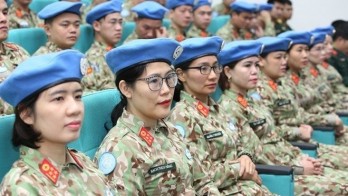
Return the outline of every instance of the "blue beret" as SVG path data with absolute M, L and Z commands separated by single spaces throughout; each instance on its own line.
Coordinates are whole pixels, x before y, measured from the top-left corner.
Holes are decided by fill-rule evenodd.
M 86 21 L 87 23 L 92 25 L 94 21 L 99 19 L 111 13 L 120 12 L 121 12 L 122 8 L 122 2 L 118 0 L 113 0 L 105 2 L 104 2 L 96 6 L 89 11 L 86 17 Z
M 256 12 L 257 10 L 257 8 L 255 4 L 246 2 L 244 1 L 236 1 L 230 4 L 230 8 L 234 11 L 239 12 Z
M 7 102 L 14 106 L 16 106 L 26 98 L 35 93 L 40 92 L 48 87 L 68 81 L 80 81 L 83 75 L 82 74 L 83 70 L 80 69 L 86 66 L 80 63 L 85 61 L 83 59 L 84 55 L 76 50 L 69 49 L 58 52 L 35 56 L 29 58 L 21 63 L 0 85 L 0 96 Z
M 39 18 L 44 19 L 48 19 L 56 16 L 63 13 L 67 12 L 74 13 L 78 15 L 80 15 L 80 9 L 82 5 L 82 3 L 80 2 L 74 2 L 62 1 L 59 1 L 49 4 L 46 6 L 39 12 L 38 13 Z
M 152 1 L 145 1 L 133 7 L 131 10 L 132 11 L 136 13 L 137 13 L 138 17 L 143 18 L 147 18 L 155 20 L 162 20 L 168 10 L 167 8 L 156 2 Z
M 331 36 L 335 33 L 335 31 L 334 27 L 330 25 L 331 26 L 321 27 L 317 28 L 311 31 L 311 33 L 324 33 Z
M 255 40 L 243 40 L 241 41 L 234 41 L 227 44 L 224 47 L 218 55 L 218 60 L 221 65 L 224 66 L 228 65 L 230 63 L 234 62 L 253 56 L 259 56 L 262 51 L 263 45 L 263 44 Z
M 182 48 L 180 45 L 180 43 L 172 39 L 166 38 L 159 38 L 155 39 L 139 39 L 131 41 L 118 47 L 113 49 L 106 54 L 106 61 L 108 65 L 111 69 L 117 75 L 120 71 L 134 66 L 140 64 L 154 62 L 165 62 L 171 65 L 174 60 L 179 57 L 182 52 Z
M 211 6 L 211 0 L 196 0 L 194 3 L 193 10 L 195 10 L 202 6 L 207 6 L 205 5 Z
M 328 34 L 322 33 L 314 33 L 312 34 L 313 38 L 313 41 L 311 45 L 312 46 L 313 46 L 320 43 L 324 43 L 326 38 L 326 35 Z
M 169 9 L 174 9 L 179 6 L 186 5 L 194 7 L 193 6 L 193 4 L 194 0 L 167 0 L 166 7 Z
M 280 51 L 287 51 L 291 45 L 292 40 L 287 38 L 273 37 L 262 37 L 256 40 L 260 42 L 264 45 L 264 47 L 262 53 L 263 54 L 267 54 L 271 52 Z
M 283 38 L 288 38 L 292 40 L 292 44 L 304 44 L 309 46 L 311 45 L 313 41 L 312 34 L 308 32 L 289 31 L 288 31 L 283 33 L 282 33 L 277 36 Z
M 258 12 L 265 11 L 271 11 L 273 7 L 273 4 L 265 3 L 259 3 L 261 4 L 256 4 L 256 9 Z
M 219 37 L 215 36 L 214 37 L 198 38 L 193 38 L 187 39 L 181 42 L 180 43 L 183 48 L 184 51 L 179 58 L 174 61 L 173 65 L 176 66 L 182 63 L 190 61 L 198 58 L 201 57 L 209 55 L 213 55 L 217 56 L 217 55 L 220 51 L 223 45 L 223 41 L 224 40 Z

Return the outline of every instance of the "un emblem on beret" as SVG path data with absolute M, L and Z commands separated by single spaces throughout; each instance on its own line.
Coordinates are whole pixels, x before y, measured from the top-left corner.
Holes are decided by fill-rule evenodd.
M 311 46 L 314 42 L 315 37 L 313 36 L 311 36 L 310 40 L 310 44 Z
M 222 50 L 225 45 L 225 41 L 223 40 L 220 47 L 220 52 Z
M 265 46 L 266 45 L 262 44 L 260 50 L 260 55 L 263 51 Z
M 176 59 L 181 55 L 183 51 L 183 47 L 182 46 L 178 46 L 175 50 L 173 54 L 173 58 Z

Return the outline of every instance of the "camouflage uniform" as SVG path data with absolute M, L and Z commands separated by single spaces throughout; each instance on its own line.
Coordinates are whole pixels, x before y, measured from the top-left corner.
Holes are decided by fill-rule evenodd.
M 276 36 L 276 34 L 274 24 L 272 21 L 265 21 L 264 24 L 265 22 L 264 32 L 263 36 L 272 36 L 270 37 Z
M 94 161 L 101 164 L 100 160 L 105 152 L 112 153 L 116 160 L 116 165 L 111 172 L 107 176 L 113 187 L 122 195 L 174 195 L 183 194 L 194 195 L 193 183 L 193 179 L 191 171 L 192 163 L 192 158 L 185 145 L 172 124 L 160 120 L 156 128 L 149 130 L 143 127 L 143 122 L 135 116 L 124 110 L 115 127 L 110 130 L 97 151 Z
M 112 88 L 116 88 L 114 75 L 107 64 L 105 60 L 105 56 L 108 51 L 112 49 L 112 47 L 108 46 L 105 45 L 97 41 L 94 41 L 94 42 L 90 48 L 86 53 L 86 57 L 88 61 L 91 65 L 93 69 L 93 73 L 89 74 L 85 77 L 82 80 L 82 84 L 84 88 L 84 91 L 94 91 L 108 89 Z
M 5 49 L 4 50 L 0 55 L 0 67 L 1 71 L 0 76 L 0 83 L 7 78 L 7 76 L 11 74 L 11 73 L 17 66 L 19 64 L 27 58 L 29 57 L 29 55 L 25 49 L 24 49 L 18 45 L 11 43 L 6 42 L 2 42 L 1 44 L 1 48 Z M 5 102 L 0 98 L 0 115 L 8 114 L 12 114 L 13 113 L 13 109 L 10 105 Z
M 245 155 L 257 157 L 262 150 L 260 145 L 249 142 L 255 136 L 251 130 L 245 129 L 241 135 L 241 125 L 244 123 L 233 117 L 227 118 L 216 103 L 210 97 L 208 106 L 199 101 L 194 97 L 183 91 L 180 96 L 180 102 L 177 102 L 170 116 L 170 120 L 175 123 L 177 128 L 185 138 L 193 155 L 197 156 L 198 161 L 203 164 L 203 166 L 207 172 L 206 175 L 210 176 L 223 195 L 235 194 L 246 195 L 270 195 L 271 193 L 263 186 L 261 187 L 252 181 L 244 180 L 239 180 L 239 164 L 238 157 Z
M 187 36 L 187 38 L 203 37 L 208 37 L 213 35 L 207 31 L 204 31 L 200 29 L 196 26 L 193 24 L 189 29 L 186 34 Z
M 172 25 L 171 24 L 168 30 L 168 38 L 170 38 L 174 39 L 179 42 L 180 42 L 186 39 L 186 33 L 182 34 L 177 34 L 177 32 L 174 26 Z
M 304 156 L 298 148 L 293 146 L 278 135 L 273 118 L 271 114 L 266 107 L 256 102 L 250 97 L 245 97 L 230 90 L 226 90 L 220 100 L 221 106 L 226 112 L 232 116 L 238 116 L 245 119 L 250 123 L 246 125 L 252 127 L 259 140 L 251 140 L 252 143 L 262 143 L 263 151 L 260 156 L 256 157 L 256 162 L 262 164 L 275 165 L 300 166 L 300 159 Z M 301 175 L 295 177 L 295 195 L 306 194 L 345 194 L 345 192 L 338 189 L 331 190 L 326 187 L 334 187 L 338 186 L 345 189 L 346 185 L 341 185 L 335 180 L 331 180 L 327 176 Z
M 216 13 L 217 16 L 224 15 L 229 15 L 230 13 L 230 9 L 227 9 L 223 3 L 222 1 L 221 3 L 217 4 L 214 6 L 213 7 L 213 12 Z
M 307 114 L 304 113 L 302 108 L 298 107 L 297 102 L 293 99 L 288 87 L 287 89 L 284 85 L 270 86 L 271 80 L 264 75 L 263 76 L 257 89 L 262 99 L 260 101 L 264 103 L 270 110 L 272 114 L 275 121 L 275 125 L 278 126 L 278 133 L 280 133 L 280 136 L 289 136 L 284 138 L 289 141 L 294 141 L 299 140 L 299 131 L 297 131 L 298 127 L 303 124 L 303 120 Z M 343 155 L 348 153 L 348 147 L 340 147 L 320 144 L 318 150 L 318 157 L 321 161 L 324 166 L 336 169 L 344 170 L 348 170 L 348 158 Z M 288 129 L 288 127 L 292 128 L 294 129 Z
M 329 58 L 328 63 L 331 65 L 339 72 L 343 79 L 343 82 L 345 86 L 348 86 L 348 55 L 347 55 L 340 51 L 334 48 L 333 55 Z
M 227 22 L 224 26 L 217 31 L 216 35 L 224 39 L 224 41 L 229 42 L 236 40 L 246 40 L 255 39 L 256 37 L 257 36 L 253 33 L 245 29 L 240 29 L 237 33 L 237 31 L 230 22 Z
M 58 52 L 62 50 L 61 48 L 60 48 L 54 43 L 50 41 L 49 41 L 44 45 L 46 46 L 41 46 L 33 55 L 33 56 L 37 55 L 46 54 L 54 52 Z
M 125 0 L 122 6 L 123 7 L 122 10 L 121 14 L 123 19 L 128 22 L 133 22 L 136 17 L 137 17 L 136 13 L 131 11 L 132 5 L 133 7 L 132 2 L 132 0 Z
M 134 30 L 125 40 L 123 43 L 125 43 L 129 42 L 133 40 L 139 39 L 139 38 L 136 32 Z
M 8 12 L 9 20 L 9 28 L 12 29 L 21 28 L 38 27 L 42 25 L 43 25 L 43 21 L 38 18 L 37 16 L 33 11 L 29 10 L 29 13 L 28 13 L 24 11 L 19 8 L 15 8 L 14 4 L 12 4 L 9 8 Z
M 20 159 L 14 163 L 11 169 L 4 178 L 0 187 L 0 195 L 82 195 L 103 195 L 106 193 L 112 193 L 110 188 L 107 185 L 105 176 L 96 168 L 94 163 L 87 157 L 81 153 L 67 149 L 66 158 L 66 165 L 60 165 L 48 158 L 43 156 L 38 150 L 32 149 L 25 146 L 20 146 Z
M 274 21 L 274 26 L 276 35 L 278 35 L 284 32 L 292 30 L 292 29 L 288 24 L 283 22 L 281 19 L 278 19 Z

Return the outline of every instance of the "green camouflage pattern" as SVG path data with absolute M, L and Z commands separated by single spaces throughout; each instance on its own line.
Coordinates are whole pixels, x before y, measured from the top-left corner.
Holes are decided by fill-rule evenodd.
M 255 34 L 250 31 L 246 29 L 241 29 L 237 32 L 234 28 L 230 21 L 229 21 L 222 27 L 217 31 L 216 35 L 222 38 L 226 42 L 231 42 L 237 40 L 246 40 L 255 39 L 257 38 Z
M 46 46 L 42 46 L 32 55 L 34 56 L 39 55 L 46 54 L 54 52 L 58 52 L 62 50 L 61 48 L 60 48 L 54 43 L 50 41 L 46 41 L 48 42 L 44 45 Z
M 117 190 L 121 195 L 194 195 L 195 191 L 193 187 L 193 179 L 191 171 L 193 163 L 191 156 L 186 153 L 186 147 L 182 139 L 177 132 L 172 124 L 161 120 L 157 123 L 157 128 L 152 128 L 148 131 L 153 137 L 153 141 L 150 145 L 140 136 L 140 132 L 143 127 L 143 122 L 135 116 L 124 110 L 115 127 L 112 128 L 104 139 L 96 153 L 94 160 L 97 164 L 103 153 L 107 152 L 112 153 L 116 160 L 116 165 L 112 172 L 106 175 L 113 188 Z M 169 170 L 151 174 L 151 170 L 156 167 L 169 165 L 175 163 L 175 167 Z
M 0 186 L 0 195 L 4 195 L 8 196 L 15 195 L 89 195 L 91 196 L 100 195 L 100 196 L 109 194 L 113 192 L 107 185 L 105 176 L 98 170 L 93 162 L 86 156 L 81 153 L 75 152 L 77 151 L 67 150 L 66 158 L 67 156 L 66 164 L 62 165 L 57 164 L 51 159 L 44 156 L 37 150 L 29 148 L 25 146 L 20 146 L 20 159 L 14 163 L 10 171 L 5 176 Z M 59 177 L 56 183 L 41 172 L 41 164 L 45 160 L 49 160 L 52 164 L 51 166 L 57 168 Z
M 167 31 L 168 37 L 169 38 L 174 39 L 179 42 L 180 42 L 186 39 L 186 33 L 182 34 L 178 34 L 178 33 L 174 26 L 171 24 L 168 29 Z
M 173 108 L 172 113 L 169 117 L 171 122 L 175 123 L 177 128 L 186 140 L 192 154 L 197 156 L 197 160 L 202 164 L 205 169 L 207 176 L 210 176 L 222 194 L 227 195 L 233 194 L 248 195 L 270 195 L 269 191 L 263 186 L 262 187 L 253 182 L 239 179 L 239 164 L 238 157 L 246 153 L 257 158 L 262 149 L 260 145 L 250 142 L 250 140 L 256 137 L 253 132 L 249 129 L 242 130 L 243 121 L 234 117 L 227 118 L 219 106 L 214 100 L 210 98 L 208 106 L 199 101 L 194 97 L 182 90 L 180 96 L 180 101 L 176 103 L 175 107 Z M 198 110 L 202 104 L 209 109 L 209 113 L 206 117 Z
M 225 15 L 230 15 L 230 9 L 227 9 L 224 5 L 222 1 L 221 3 L 219 3 L 214 6 L 213 7 L 213 12 L 214 12 L 216 16 Z
M 17 66 L 19 64 L 29 57 L 29 55 L 27 51 L 18 45 L 13 43 L 3 42 L 1 43 L 1 48 L 5 49 L 4 50 L 0 55 L 0 68 L 3 70 L 0 74 L 0 83 L 6 79 L 12 72 Z M 4 101 L 0 98 L 0 116 L 3 115 L 11 114 L 15 111 L 13 111 L 13 107 Z
M 333 55 L 329 58 L 328 63 L 334 67 L 338 72 L 341 76 L 343 80 L 343 83 L 347 88 L 348 84 L 348 55 L 347 55 L 340 51 L 334 48 Z
M 207 31 L 204 31 L 200 29 L 196 26 L 193 23 L 192 25 L 189 29 L 186 34 L 187 36 L 187 38 L 203 37 L 208 37 L 213 35 Z
M 96 91 L 113 88 L 116 88 L 114 75 L 109 67 L 106 62 L 105 57 L 106 54 L 112 47 L 107 46 L 97 41 L 94 41 L 90 48 L 86 53 L 86 57 L 91 66 L 93 70 L 93 72 L 85 76 L 82 80 L 82 85 L 84 89 L 85 93 L 87 91 Z
M 276 36 L 275 27 L 274 28 L 274 24 L 271 20 L 269 21 L 265 21 L 265 24 L 263 36 L 272 36 L 270 37 Z
M 16 8 L 13 3 L 9 8 L 8 11 L 9 28 L 11 29 L 24 28 L 28 28 L 39 27 L 43 25 L 43 21 L 39 19 L 37 15 L 32 11 L 31 12 L 30 8 L 28 13 L 24 11 L 19 8 Z
M 125 39 L 124 43 L 126 43 L 134 40 L 139 39 L 139 38 L 135 31 L 134 31 Z

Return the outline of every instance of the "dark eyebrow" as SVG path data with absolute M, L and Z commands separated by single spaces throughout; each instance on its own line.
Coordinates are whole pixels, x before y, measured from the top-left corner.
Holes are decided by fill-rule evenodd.
M 55 91 L 49 94 L 51 96 L 53 96 L 59 94 L 65 94 L 69 92 L 66 90 L 58 90 L 56 91 Z M 74 95 L 76 93 L 82 93 L 82 91 L 83 93 L 82 88 L 80 88 L 73 91 Z

